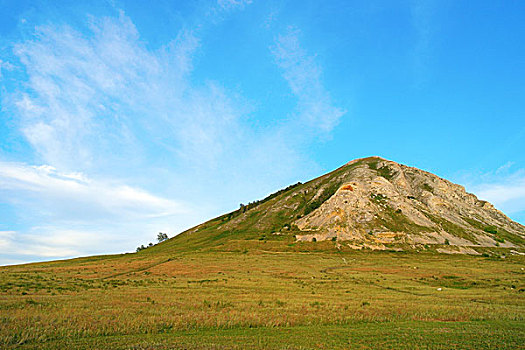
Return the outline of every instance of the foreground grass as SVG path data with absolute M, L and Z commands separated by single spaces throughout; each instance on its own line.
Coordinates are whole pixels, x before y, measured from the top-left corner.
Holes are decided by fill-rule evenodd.
M 98 337 L 92 338 L 66 339 L 38 344 L 27 344 L 19 348 L 90 349 L 118 348 L 133 349 L 274 349 L 405 349 L 409 348 L 428 349 L 453 348 L 489 349 L 493 348 L 504 349 L 516 349 L 523 348 L 523 325 L 518 322 L 443 322 L 431 321 L 425 322 L 409 321 L 407 322 L 356 322 L 345 325 L 304 326 L 272 328 L 239 328 L 223 330 L 211 329 L 188 331 L 177 331 L 161 334 Z
M 504 259 L 427 253 L 410 253 L 339 251 L 292 252 L 263 250 L 259 249 L 232 251 L 205 250 L 179 253 L 157 252 L 88 258 L 0 268 L 0 344 L 7 348 L 102 348 L 159 349 L 171 348 L 200 349 L 260 348 L 264 349 L 365 348 L 521 348 L 525 342 L 525 259 L 520 256 L 508 256 Z

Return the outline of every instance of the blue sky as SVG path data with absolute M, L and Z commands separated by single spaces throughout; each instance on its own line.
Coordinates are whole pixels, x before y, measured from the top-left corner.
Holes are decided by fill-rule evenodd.
M 376 155 L 436 173 L 462 185 L 521 223 L 525 222 L 525 3 L 521 1 L 245 1 L 241 0 L 195 1 L 44 1 L 0 0 L 0 265 L 94 254 L 134 251 L 137 246 L 154 240 L 158 231 L 175 234 L 194 225 L 299 181 L 304 181 L 334 169 L 355 158 Z

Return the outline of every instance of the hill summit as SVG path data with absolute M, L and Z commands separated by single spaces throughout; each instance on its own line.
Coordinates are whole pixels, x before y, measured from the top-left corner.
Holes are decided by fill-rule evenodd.
M 492 205 L 465 191 L 464 187 L 422 170 L 377 157 L 369 157 L 354 160 L 327 174 L 305 183 L 297 183 L 273 194 L 262 200 L 243 205 L 237 210 L 207 222 L 185 232 L 166 243 L 170 245 L 186 243 L 195 247 L 228 244 L 241 247 L 249 242 L 260 241 L 293 245 L 300 242 L 329 242 L 334 248 L 407 250 L 414 249 L 432 249 L 446 253 L 480 254 L 477 248 L 498 247 L 520 250 L 524 247 L 525 226 L 513 221 Z

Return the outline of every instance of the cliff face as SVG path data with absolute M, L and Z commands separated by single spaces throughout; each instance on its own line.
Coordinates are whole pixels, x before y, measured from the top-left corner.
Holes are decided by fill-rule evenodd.
M 294 222 L 302 232 L 296 235 L 297 240 L 306 241 L 319 241 L 326 240 L 347 241 L 364 246 L 380 248 L 386 244 L 436 244 L 469 247 L 481 246 L 486 247 L 518 247 L 522 245 L 525 234 L 525 227 L 511 220 L 487 202 L 480 200 L 474 195 L 466 192 L 464 188 L 425 171 L 376 157 L 352 161 L 346 165 L 348 170 L 342 172 L 338 179 L 342 183 L 334 194 L 315 210 Z

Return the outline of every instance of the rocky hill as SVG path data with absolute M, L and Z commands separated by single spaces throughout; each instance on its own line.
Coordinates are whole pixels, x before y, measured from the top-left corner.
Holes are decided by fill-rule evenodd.
M 480 248 L 494 247 L 510 249 L 520 255 L 525 243 L 525 226 L 511 220 L 492 205 L 465 191 L 465 188 L 425 171 L 376 157 L 369 157 L 352 161 L 332 172 L 303 184 L 298 183 L 258 201 L 242 206 L 237 210 L 193 228 L 170 240 L 169 245 L 173 246 L 185 243 L 196 246 L 223 245 L 227 242 L 277 241 L 291 245 L 295 242 L 315 242 L 329 241 L 335 248 L 404 250 L 411 249 L 433 249 L 439 252 L 480 254 Z

